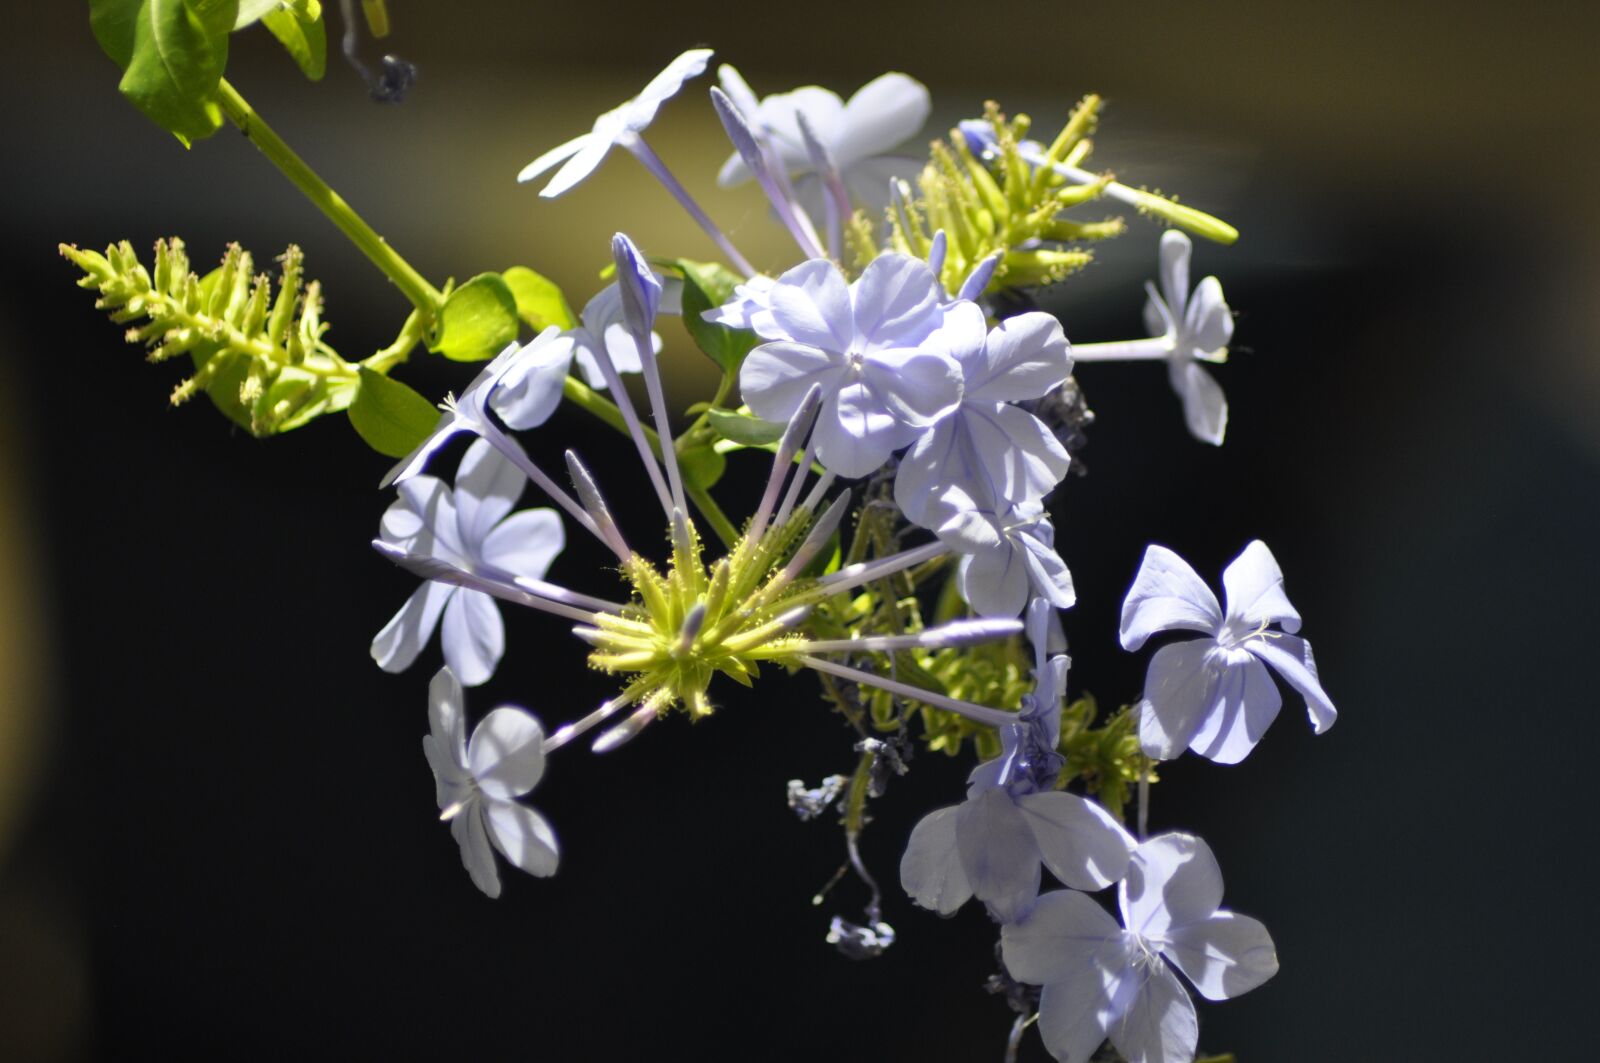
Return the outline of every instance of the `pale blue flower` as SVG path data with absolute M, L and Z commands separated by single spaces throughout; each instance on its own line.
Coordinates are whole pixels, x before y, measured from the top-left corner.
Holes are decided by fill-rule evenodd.
M 1015 721 L 1000 726 L 1003 755 L 973 769 L 965 802 L 932 812 L 913 829 L 900 868 L 902 886 L 918 904 L 948 916 L 974 895 L 1003 923 L 1019 919 L 1038 896 L 1042 866 L 1069 887 L 1086 890 L 1102 889 L 1124 876 L 1134 844 L 1130 835 L 1098 804 L 1053 788 L 1062 760 L 1056 748 L 1068 660 L 1064 655 L 1046 658 L 1050 605 L 1041 599 L 1030 609 L 1029 631 L 1036 649 L 1035 691 L 1026 697 Z
M 1058 608 L 1069 608 L 1077 601 L 1071 573 L 1054 547 L 1054 529 L 1039 502 L 997 508 L 980 504 L 958 488 L 948 488 L 930 512 L 939 540 L 963 555 L 957 572 L 958 586 L 966 601 L 981 615 L 989 617 L 1015 617 L 1032 597 L 1041 596 Z
M 1281 570 L 1265 543 L 1252 541 L 1223 573 L 1227 612 L 1187 562 L 1165 547 L 1150 545 L 1121 611 L 1121 642 L 1125 649 L 1135 652 L 1154 633 L 1172 630 L 1197 630 L 1207 637 L 1164 645 L 1151 659 L 1139 711 L 1141 743 L 1147 756 L 1171 760 L 1186 747 L 1219 763 L 1237 763 L 1250 752 L 1281 709 L 1281 697 L 1265 665 L 1269 665 L 1305 698 L 1315 731 L 1320 734 L 1334 724 L 1337 712 L 1321 685 L 1309 642 L 1295 636 L 1301 619 L 1283 591 Z
M 1206 842 L 1190 834 L 1168 833 L 1149 839 L 1135 850 L 1118 894 L 1122 925 L 1085 894 L 1068 890 L 1046 893 L 1021 919 L 1001 929 L 1003 963 L 1014 979 L 1042 987 L 1038 1026 L 1046 1047 L 1060 1063 L 1086 1063 L 1108 1037 L 1127 1063 L 1191 1063 L 1195 1054 L 1199 1027 L 1191 998 L 1168 964 L 1177 967 L 1208 1000 L 1230 999 L 1258 986 L 1278 972 L 1278 962 L 1271 936 L 1258 920 L 1220 909 L 1223 878 Z
M 469 447 L 461 463 L 453 490 L 435 477 L 423 475 L 407 479 L 398 486 L 399 497 L 382 516 L 379 540 L 412 554 L 436 559 L 464 571 L 503 581 L 540 580 L 564 546 L 564 529 L 554 509 L 540 508 L 511 513 L 525 485 L 525 475 L 488 442 L 479 438 Z M 478 685 L 490 679 L 504 650 L 504 628 L 497 604 L 488 593 L 430 580 L 421 586 L 373 640 L 370 653 L 384 671 L 399 672 L 409 668 L 442 620 L 441 643 L 446 664 L 466 685 Z
M 901 460 L 895 480 L 895 500 L 909 520 L 929 528 L 942 523 L 940 500 L 955 487 L 979 506 L 989 511 L 1040 500 L 1064 478 L 1070 458 L 1052 431 L 1035 416 L 1011 403 L 1040 397 L 1061 384 L 1071 369 L 1070 349 L 1059 323 L 1052 315 L 1035 312 L 1015 316 L 989 331 L 982 311 L 974 302 L 959 302 L 947 310 L 945 323 L 933 339 L 959 363 L 963 376 L 962 402 L 958 409 L 924 432 Z
M 500 894 L 501 884 L 491 846 L 521 870 L 543 878 L 556 872 L 560 855 L 553 831 L 540 814 L 514 800 L 528 793 L 541 779 L 545 763 L 542 728 L 537 720 L 522 709 L 506 706 L 491 711 L 473 731 L 470 741 L 466 738 L 464 691 L 448 666 L 437 673 L 430 685 L 429 735 L 423 738 L 424 752 L 435 778 L 437 803 L 461 849 L 462 860 L 474 884 L 492 899 Z
M 565 163 L 541 192 L 541 197 L 552 198 L 561 195 L 589 176 L 615 146 L 626 146 L 649 126 L 661 105 L 677 93 L 683 84 L 702 73 L 713 53 L 710 49 L 693 49 L 680 54 L 636 96 L 597 118 L 591 131 L 548 151 L 522 169 L 518 176 L 519 183 L 531 181 L 560 163 Z
M 956 408 L 961 399 L 961 370 L 950 354 L 922 345 L 942 323 L 941 286 L 924 261 L 892 252 L 876 258 L 853 285 L 847 283 L 836 265 L 825 259 L 813 259 L 779 276 L 767 296 L 768 307 L 750 314 L 753 329 L 768 342 L 754 349 L 741 366 L 740 383 L 745 401 L 760 419 L 787 424 L 814 385 L 820 388 L 823 405 L 814 430 L 815 453 L 825 467 L 840 476 L 859 477 L 875 471 L 891 455 Z

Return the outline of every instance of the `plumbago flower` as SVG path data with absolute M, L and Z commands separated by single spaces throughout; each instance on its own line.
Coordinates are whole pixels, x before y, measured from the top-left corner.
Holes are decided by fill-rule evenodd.
M 1182 402 L 1187 426 L 1196 439 L 1216 445 L 1223 443 L 1228 417 L 1227 403 L 1221 388 L 1197 361 L 1224 362 L 1233 330 L 1233 320 L 1217 277 L 1206 276 L 1191 294 L 1188 286 L 1192 242 L 1186 234 L 1175 229 L 1163 233 L 1160 246 L 1160 291 L 1148 283 L 1144 319 L 1152 340 L 1078 345 L 1074 350 L 1079 361 L 1162 359 L 1168 362 L 1169 380 Z
M 702 73 L 713 54 L 711 49 L 692 49 L 681 54 L 651 80 L 639 94 L 595 119 L 592 130 L 549 150 L 527 165 L 518 175 L 519 183 L 532 181 L 559 164 L 565 163 L 541 192 L 542 197 L 553 198 L 561 195 L 582 181 L 598 168 L 613 147 L 631 148 L 638 137 L 653 121 L 660 106 L 677 93 L 685 83 Z
M 962 596 L 979 614 L 992 617 L 1015 616 L 1022 610 L 1031 595 L 1041 596 L 1057 608 L 1070 608 L 1077 600 L 1071 573 L 1054 546 L 1054 529 L 1041 503 L 1031 502 L 1012 507 L 986 507 L 957 488 L 948 488 L 938 502 L 939 511 L 949 514 L 935 530 L 940 540 L 963 556 L 957 573 Z
M 458 471 L 454 490 L 435 477 L 420 475 L 400 483 L 398 500 L 383 514 L 379 540 L 408 553 L 431 557 L 466 571 L 494 574 L 503 579 L 540 581 L 564 545 L 564 531 L 557 513 L 548 507 L 511 513 L 525 485 L 523 473 L 481 438 L 469 446 Z M 486 593 L 430 580 L 423 584 L 372 641 L 371 655 L 383 670 L 400 673 L 411 665 L 442 620 L 442 648 L 449 669 L 466 685 L 481 685 L 491 677 L 504 651 L 504 628 L 497 604 Z
M 555 874 L 560 856 L 552 828 L 538 813 L 514 800 L 530 792 L 544 773 L 543 731 L 538 721 L 520 708 L 505 706 L 494 709 L 466 738 L 464 690 L 448 666 L 436 674 L 430 685 L 429 734 L 423 738 L 423 749 L 435 779 L 437 803 L 461 849 L 462 860 L 474 884 L 491 898 L 499 897 L 501 886 L 491 846 L 522 870 L 541 878 Z
M 836 265 L 825 259 L 810 260 L 778 277 L 768 294 L 768 307 L 751 314 L 752 328 L 768 342 L 752 350 L 740 369 L 740 387 L 746 402 L 759 418 L 782 423 L 789 421 L 813 386 L 820 388 L 822 403 L 815 430 L 815 454 L 825 467 L 843 478 L 865 476 L 883 465 L 892 452 L 914 441 L 919 433 L 953 411 L 961 400 L 961 368 L 947 352 L 922 345 L 943 322 L 940 285 L 925 261 L 898 254 L 885 254 L 873 260 L 854 284 L 848 284 Z
M 791 177 L 815 174 L 813 154 L 808 151 L 800 123 L 805 121 L 830 158 L 853 199 L 872 210 L 886 205 L 892 179 L 912 177 L 923 165 L 919 159 L 890 153 L 918 134 L 930 114 L 931 102 L 926 86 L 902 73 L 886 73 L 863 86 L 846 102 L 831 90 L 809 85 L 757 101 L 736 71 L 726 66 L 721 69 L 722 87 L 739 107 L 753 131 L 769 139 Z M 751 170 L 737 151 L 726 160 L 717 178 L 722 187 L 734 187 L 751 178 Z
M 1001 929 L 1002 957 L 1007 970 L 1019 981 L 1042 986 L 1038 1023 L 1045 1045 L 1061 1063 L 1085 1063 L 1108 1037 L 1127 1063 L 1188 1063 L 1194 1058 L 1199 1028 L 1191 997 L 1167 965 L 1176 966 L 1208 1000 L 1228 1000 L 1264 983 L 1279 970 L 1273 941 L 1260 921 L 1220 909 L 1223 887 L 1219 865 L 1204 841 L 1189 834 L 1166 833 L 1142 843 L 1134 853 L 1118 893 L 1122 926 L 1086 894 L 1064 890 L 1045 894 L 1023 918 Z
M 1324 733 L 1334 722 L 1338 713 L 1321 686 L 1309 643 L 1293 634 L 1300 629 L 1300 616 L 1284 594 L 1282 572 L 1266 544 L 1255 540 L 1224 570 L 1227 612 L 1187 562 L 1166 547 L 1150 545 L 1122 608 L 1120 641 L 1126 650 L 1136 652 L 1153 633 L 1170 630 L 1195 630 L 1207 637 L 1166 645 L 1152 656 L 1139 709 L 1141 743 L 1148 757 L 1171 760 L 1186 747 L 1219 763 L 1237 763 L 1250 752 L 1281 709 L 1281 697 L 1266 668 L 1268 664 L 1304 696 L 1316 734 Z
M 913 830 L 900 866 L 901 884 L 918 904 L 949 916 L 973 896 L 984 902 L 997 920 L 1008 923 L 1022 916 L 1038 895 L 1042 864 L 1067 886 L 1090 891 L 1101 889 L 1123 877 L 1133 848 L 1133 838 L 1099 805 L 1054 788 L 1063 758 L 1055 751 L 1060 735 L 1060 713 L 1069 662 L 1065 655 L 1046 656 L 1051 605 L 1037 598 L 1029 609 L 1029 634 L 1035 648 L 1035 690 L 1025 697 L 1015 720 L 1001 727 L 1002 756 L 978 766 L 971 774 L 966 802 L 930 813 Z
M 947 350 L 961 368 L 963 380 L 962 402 L 954 412 L 923 432 L 899 463 L 894 488 L 894 499 L 909 520 L 927 527 L 939 527 L 941 503 L 951 488 L 957 488 L 977 505 L 991 510 L 1040 500 L 1065 477 L 1070 457 L 1051 431 L 1037 417 L 1011 403 L 1040 397 L 1061 384 L 1071 369 L 1070 351 L 1059 321 L 1047 314 L 1034 312 L 1012 317 L 989 331 L 982 310 L 973 302 L 958 302 L 947 312 L 945 324 L 932 339 Z

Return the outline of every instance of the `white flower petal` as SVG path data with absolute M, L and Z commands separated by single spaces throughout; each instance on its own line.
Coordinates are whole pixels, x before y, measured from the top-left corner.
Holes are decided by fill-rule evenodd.
M 449 821 L 451 833 L 460 846 L 463 863 L 473 883 L 490 898 L 497 898 L 502 890 L 488 834 L 481 800 L 475 798 Z
M 508 574 L 531 579 L 543 579 L 552 562 L 565 546 L 564 531 L 559 515 L 552 508 L 538 508 L 518 512 L 500 523 L 484 539 L 480 554 L 483 563 Z
M 464 455 L 456 476 L 455 491 L 456 522 L 466 555 L 473 558 L 481 557 L 481 548 L 486 535 L 513 509 L 525 486 L 526 475 L 492 444 L 481 438 L 474 441 Z
M 1020 548 L 1019 552 L 1028 570 L 1030 586 L 1035 594 L 1043 597 L 1058 609 L 1071 608 L 1076 602 L 1075 589 L 1070 570 L 1053 545 L 1053 529 L 1047 520 L 1042 520 L 1029 527 L 1018 529 L 1016 539 Z
M 1215 276 L 1208 276 L 1202 280 L 1193 293 L 1185 315 L 1184 333 L 1188 343 L 1201 357 L 1217 358 L 1224 354 L 1232 337 L 1234 325 L 1232 315 L 1224 298 L 1220 282 Z
M 1136 848 L 1119 892 L 1119 902 L 1124 922 L 1130 932 L 1152 939 L 1163 939 L 1170 927 L 1187 925 L 1207 919 L 1219 909 L 1224 894 L 1220 869 L 1209 846 L 1197 836 L 1179 832 L 1169 832 L 1149 839 Z
M 926 164 L 926 160 L 907 155 L 879 155 L 858 161 L 848 166 L 841 175 L 850 198 L 857 208 L 867 211 L 870 217 L 882 218 L 882 213 L 892 200 L 892 184 L 898 180 L 913 181 Z M 822 217 L 820 202 L 815 211 L 810 203 L 805 203 L 807 211 L 813 217 Z M 812 191 L 820 189 L 820 182 L 807 181 Z
M 1001 927 L 1002 958 L 1007 970 L 1016 980 L 1035 985 L 1050 985 L 1074 980 L 1078 972 L 1092 967 L 1106 942 L 1121 940 L 1122 930 L 1113 918 L 1086 894 L 1069 890 L 1058 890 L 1043 894 L 1024 917 Z
M 923 527 L 944 522 L 950 517 L 937 504 L 945 486 L 958 485 L 968 497 L 977 496 L 988 509 L 999 506 L 993 485 L 987 482 L 985 469 L 973 447 L 970 435 L 965 429 L 963 416 L 958 413 L 923 431 L 898 464 L 894 488 L 895 502 L 907 519 Z
M 630 128 L 635 132 L 641 131 L 653 118 L 660 105 L 680 91 L 684 83 L 702 74 L 714 53 L 712 49 L 690 49 L 680 54 L 649 82 L 645 87 L 626 107 Z
M 1123 649 L 1137 651 L 1151 635 L 1160 631 L 1184 628 L 1215 635 L 1223 623 L 1223 615 L 1215 597 L 1189 564 L 1168 548 L 1152 544 L 1147 549 L 1138 572 L 1122 607 L 1120 637 Z
M 853 478 L 868 475 L 882 466 L 894 450 L 908 442 L 907 435 L 912 432 L 892 415 L 874 393 L 862 384 L 852 384 L 836 392 L 825 401 L 814 429 L 817 459 L 828 469 L 840 477 Z
M 743 399 L 757 417 L 776 423 L 787 423 L 798 409 L 813 385 L 820 386 L 825 396 L 835 393 L 845 377 L 844 361 L 840 355 L 811 345 L 785 341 L 774 341 L 753 348 L 740 368 L 740 388 Z
M 1221 387 L 1201 365 L 1186 358 L 1169 363 L 1169 381 L 1181 399 L 1187 427 L 1196 440 L 1220 446 L 1224 440 L 1228 417 L 1227 401 Z
M 1229 665 L 1217 684 L 1216 701 L 1190 743 L 1190 748 L 1197 754 L 1222 764 L 1238 763 L 1252 750 L 1280 711 L 1281 697 L 1265 666 L 1254 657 L 1247 657 L 1242 663 Z
M 459 534 L 454 491 L 433 476 L 418 476 L 396 484 L 398 497 L 386 511 L 380 522 L 380 538 L 411 553 L 421 554 L 443 560 L 459 567 L 465 564 L 465 551 Z
M 981 616 L 1001 618 L 1018 616 L 1031 595 L 1029 566 L 1022 552 L 1010 538 L 1004 538 L 994 547 L 977 550 L 964 558 L 958 574 L 959 586 L 964 598 Z
M 984 357 L 981 366 L 967 366 L 966 395 L 967 400 L 1006 402 L 1040 398 L 1062 383 L 1071 370 L 1070 349 L 1059 321 L 1052 315 L 1040 312 L 1030 312 L 1007 319 L 989 333 L 984 348 Z
M 1091 892 L 1102 889 L 1123 877 L 1135 846 L 1133 838 L 1099 805 L 1063 791 L 1046 791 L 1023 796 L 1016 803 L 1023 813 L 1045 865 L 1062 883 L 1074 889 Z
M 1223 578 L 1228 621 L 1238 632 L 1250 631 L 1264 624 L 1277 624 L 1290 633 L 1298 632 L 1301 624 L 1301 617 L 1288 599 L 1284 590 L 1282 572 L 1269 548 L 1261 540 L 1253 540 L 1224 571 Z
M 1184 321 L 1189 293 L 1189 266 L 1193 243 L 1185 233 L 1177 229 L 1168 229 L 1162 235 L 1159 247 L 1161 292 L 1165 304 L 1175 321 Z
M 1148 334 L 1152 336 L 1161 336 L 1175 332 L 1176 326 L 1169 309 L 1152 286 L 1147 284 L 1147 298 L 1142 311 L 1143 322 Z
M 540 193 L 541 198 L 555 198 L 565 193 L 591 175 L 603 161 L 615 143 L 613 136 L 590 133 L 578 151 L 570 157 Z
M 975 896 L 987 904 L 1001 922 L 1012 922 L 1019 918 L 1038 895 L 1040 876 L 1040 857 L 1037 844 L 1021 811 L 1005 788 L 994 788 L 982 792 L 958 806 L 956 818 L 957 845 L 963 870 Z
M 798 115 L 803 114 L 817 137 L 825 146 L 831 142 L 843 116 L 844 103 L 835 92 L 816 86 L 804 86 L 788 92 L 769 96 L 761 101 L 754 124 L 767 129 L 773 144 L 791 175 L 810 171 L 810 158 L 800 132 Z
M 549 334 L 557 327 L 552 326 L 524 349 L 524 353 L 502 377 L 490 396 L 490 406 L 505 424 L 514 430 L 524 431 L 543 425 L 558 407 L 563 396 L 563 387 L 575 353 L 575 341 L 570 333 Z
M 781 275 L 774 284 L 768 296 L 772 324 L 777 334 L 760 333 L 767 339 L 783 339 L 820 348 L 838 356 L 851 350 L 855 335 L 854 313 L 850 288 L 836 266 L 830 260 L 818 258 L 800 264 Z
M 517 179 L 520 184 L 533 180 L 557 165 L 577 154 L 593 139 L 593 133 L 585 133 L 546 152 L 528 164 L 519 172 Z
M 429 712 L 430 734 L 442 744 L 444 750 L 456 765 L 465 768 L 466 762 L 465 694 L 462 685 L 446 666 L 434 675 L 429 688 Z
M 889 411 L 905 425 L 917 428 L 928 427 L 954 412 L 961 403 L 961 372 L 958 364 L 947 355 L 936 351 L 901 348 L 880 350 L 865 357 L 862 376 Z
M 1110 981 L 1117 976 L 1097 962 L 1091 962 L 1073 970 L 1068 978 L 1044 985 L 1040 997 L 1038 1026 L 1041 1039 L 1054 1058 L 1062 1063 L 1089 1063 L 1094 1053 L 1106 1041 L 1112 1021 Z
M 534 810 L 510 801 L 485 800 L 484 810 L 489 836 L 494 845 L 512 864 L 537 877 L 549 877 L 556 872 L 559 861 L 559 850 L 553 831 L 547 821 Z
M 1142 700 L 1138 707 L 1141 745 L 1146 755 L 1159 760 L 1174 759 L 1188 746 L 1218 702 L 1218 692 L 1223 670 L 1213 659 L 1218 647 L 1213 639 L 1199 639 L 1164 646 L 1153 655 L 1147 672 Z
M 380 668 L 391 673 L 403 672 L 414 662 L 432 635 L 448 602 L 457 590 L 454 586 L 426 580 L 412 595 L 375 637 L 370 648 L 371 655 Z
M 1266 636 L 1250 639 L 1243 643 L 1243 647 L 1267 663 L 1305 698 L 1315 733 L 1320 734 L 1332 726 L 1337 717 L 1337 711 L 1321 685 L 1310 645 L 1304 639 L 1291 635 L 1271 633 Z
M 900 865 L 901 885 L 918 905 L 945 915 L 951 915 L 972 896 L 972 889 L 962 868 L 956 838 L 958 805 L 935 811 L 922 819 L 912 831 Z
M 1070 464 L 1070 456 L 1051 430 L 1033 414 L 1011 404 L 981 405 L 968 401 L 963 404 L 962 413 L 971 415 L 978 452 L 997 473 L 1003 500 L 1016 504 L 1039 501 L 1064 479 Z M 979 427 L 979 418 L 990 428 L 987 437 Z
M 1211 1000 L 1231 999 L 1260 985 L 1277 973 L 1279 966 L 1274 943 L 1264 925 L 1255 918 L 1219 910 L 1207 919 L 1169 929 L 1161 949 L 1163 955 L 1183 972 L 1202 995 Z
M 1110 1028 L 1110 1039 L 1128 1063 L 1193 1063 L 1198 1037 L 1198 1023 L 1192 1000 L 1178 979 L 1163 963 L 1153 968 L 1122 1017 Z
M 502 706 L 489 713 L 474 730 L 467 751 L 467 763 L 485 797 L 497 801 L 506 801 L 528 793 L 542 777 L 545 763 L 542 727 L 532 715 L 516 707 Z
M 490 679 L 504 651 L 504 633 L 503 622 L 494 599 L 480 591 L 462 588 L 450 598 L 444 612 L 441 636 L 441 644 L 445 661 L 465 686 L 478 686 Z
M 840 129 L 827 143 L 837 165 L 843 170 L 872 156 L 883 154 L 917 135 L 926 121 L 931 109 L 931 100 L 927 87 L 903 73 L 891 72 L 874 79 L 856 91 L 844 106 Z

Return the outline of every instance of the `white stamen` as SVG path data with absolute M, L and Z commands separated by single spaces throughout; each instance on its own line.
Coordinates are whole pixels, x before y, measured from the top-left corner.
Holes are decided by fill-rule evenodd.
M 624 721 L 601 735 L 592 745 L 593 752 L 600 754 L 612 751 L 634 738 L 650 723 L 657 718 L 658 713 L 654 707 L 647 705 L 637 710 Z

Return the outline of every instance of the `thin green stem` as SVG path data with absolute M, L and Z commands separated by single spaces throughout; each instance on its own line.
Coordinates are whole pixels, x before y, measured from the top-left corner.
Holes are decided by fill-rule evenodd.
M 219 98 L 223 111 L 232 123 L 395 284 L 426 320 L 431 322 L 443 301 L 443 295 L 397 253 L 262 119 L 227 80 L 219 83 Z
M 563 384 L 564 397 L 624 435 L 629 434 L 626 422 L 615 404 L 586 385 L 576 377 L 568 375 Z M 739 539 L 739 532 L 703 486 L 686 480 L 685 492 L 725 546 L 731 549 Z M 646 440 L 653 452 L 660 458 L 662 451 L 658 434 L 647 425 L 641 425 Z

